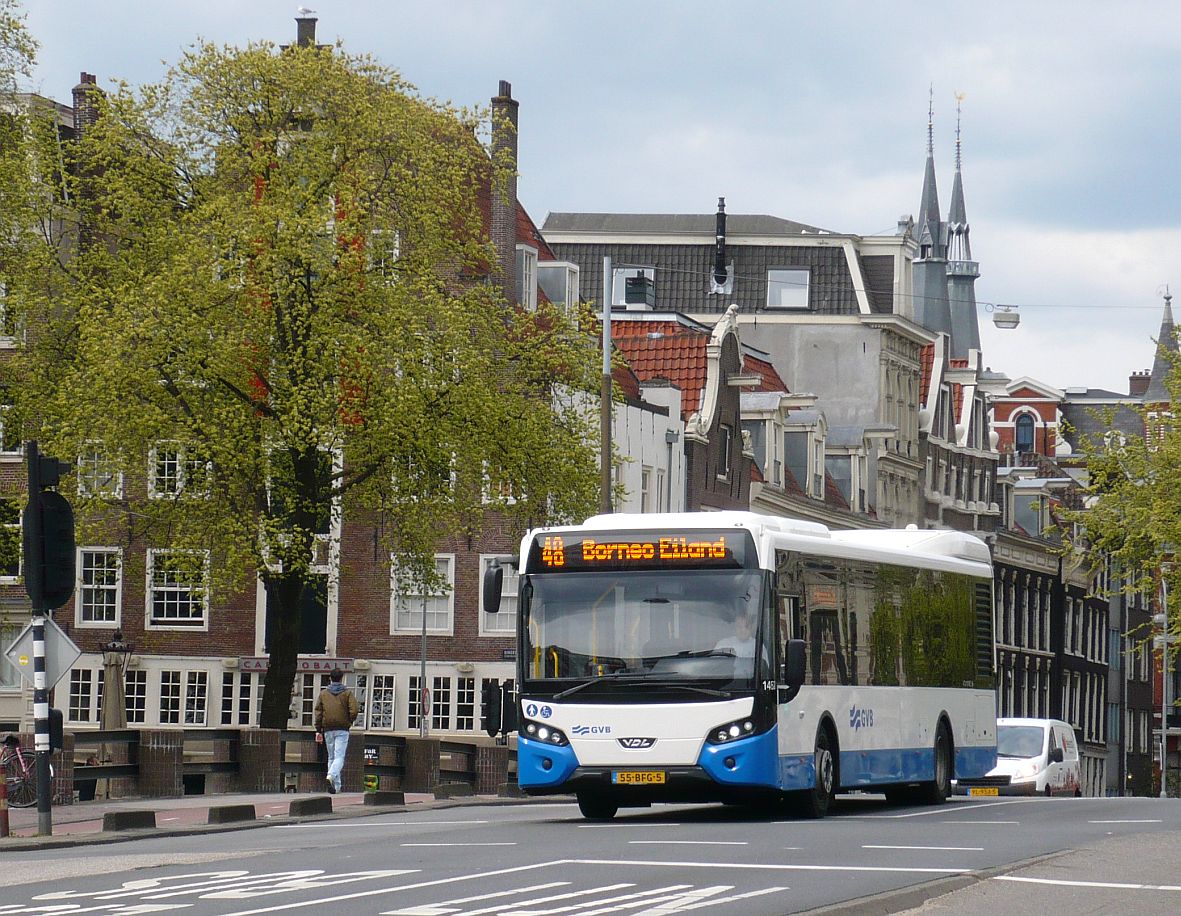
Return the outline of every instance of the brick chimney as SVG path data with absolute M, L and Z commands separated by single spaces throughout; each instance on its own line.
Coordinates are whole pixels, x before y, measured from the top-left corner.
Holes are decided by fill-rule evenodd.
M 1146 392 L 1149 386 L 1151 375 L 1151 370 L 1140 370 L 1132 373 L 1129 379 L 1129 394 L 1133 397 L 1142 397 Z
M 95 97 L 98 91 L 95 75 L 81 71 L 79 83 L 72 90 L 74 130 L 77 137 L 81 138 L 89 127 L 93 126 L 97 118 L 97 106 Z
M 491 197 L 491 239 L 496 248 L 501 274 L 500 281 L 506 300 L 513 303 L 516 299 L 516 254 L 517 154 L 518 102 L 511 97 L 511 83 L 501 79 L 498 95 L 492 98 L 492 144 L 493 158 L 497 165 L 507 168 L 511 172 L 503 183 L 494 180 Z
M 297 46 L 303 48 L 316 46 L 316 29 L 317 17 L 309 15 L 301 15 L 295 19 L 297 26 Z

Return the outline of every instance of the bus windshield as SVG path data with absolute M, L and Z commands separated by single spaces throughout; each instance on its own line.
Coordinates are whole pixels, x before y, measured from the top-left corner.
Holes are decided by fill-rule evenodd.
M 764 606 L 764 574 L 758 569 L 695 570 L 681 569 L 615 572 L 570 572 L 530 575 L 523 590 L 525 631 L 525 677 L 531 681 L 582 681 L 609 676 L 623 682 L 632 676 L 658 682 L 710 681 L 712 686 L 733 690 L 753 687 L 756 677 L 769 676 L 771 651 L 767 646 Z

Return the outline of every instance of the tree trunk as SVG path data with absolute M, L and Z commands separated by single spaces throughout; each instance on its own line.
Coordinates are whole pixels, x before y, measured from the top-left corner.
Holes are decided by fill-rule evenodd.
M 291 716 L 292 696 L 300 638 L 300 617 L 299 600 L 303 584 L 299 575 L 266 574 L 264 581 L 268 607 L 275 609 L 270 623 L 269 644 L 269 662 L 265 681 L 259 726 L 265 728 L 286 729 Z

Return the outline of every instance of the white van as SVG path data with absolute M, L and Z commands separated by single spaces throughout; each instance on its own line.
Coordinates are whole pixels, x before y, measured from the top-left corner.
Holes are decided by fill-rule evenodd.
M 956 787 L 970 795 L 1082 795 L 1078 747 L 1073 728 L 1067 722 L 1051 719 L 1017 718 L 998 718 L 997 723 L 997 766 L 983 778 L 974 782 L 972 786 L 965 785 Z

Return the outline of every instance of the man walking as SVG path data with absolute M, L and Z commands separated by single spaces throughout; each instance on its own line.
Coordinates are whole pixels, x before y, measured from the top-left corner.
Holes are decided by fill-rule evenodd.
M 319 694 L 314 707 L 314 725 L 317 731 L 317 740 L 325 743 L 328 754 L 327 780 L 329 793 L 334 794 L 341 789 L 341 773 L 344 765 L 349 736 L 349 730 L 358 713 L 358 704 L 355 695 L 342 684 L 343 674 L 338 668 L 330 672 L 330 685 Z

